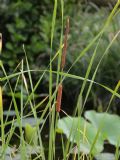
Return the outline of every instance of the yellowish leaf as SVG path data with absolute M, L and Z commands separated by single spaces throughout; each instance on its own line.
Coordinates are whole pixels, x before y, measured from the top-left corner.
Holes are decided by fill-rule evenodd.
M 32 127 L 30 124 L 26 124 L 25 131 L 25 136 L 26 142 L 30 145 L 37 145 L 38 141 L 38 137 L 36 127 Z

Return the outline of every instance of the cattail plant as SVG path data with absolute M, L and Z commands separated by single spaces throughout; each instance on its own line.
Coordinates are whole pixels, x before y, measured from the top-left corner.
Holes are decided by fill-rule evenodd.
M 64 44 L 62 56 L 61 63 L 61 69 L 63 70 L 65 65 L 66 59 L 67 47 L 67 43 L 69 30 L 69 18 L 68 16 L 66 23 L 66 27 L 64 39 Z
M 69 31 L 69 16 L 66 21 L 66 26 L 64 40 L 64 45 L 62 54 L 61 63 L 61 70 L 63 70 L 65 65 L 66 59 L 67 47 L 67 43 Z M 62 85 L 63 84 L 59 84 L 58 87 L 57 101 L 56 104 L 56 112 L 60 112 L 61 108 L 62 93 L 62 88 L 63 90 Z
M 1 55 L 2 47 L 2 34 L 0 32 L 0 53 Z
M 56 106 L 56 112 L 60 112 L 61 108 L 61 104 L 62 96 L 62 84 L 59 84 L 58 89 L 57 99 Z

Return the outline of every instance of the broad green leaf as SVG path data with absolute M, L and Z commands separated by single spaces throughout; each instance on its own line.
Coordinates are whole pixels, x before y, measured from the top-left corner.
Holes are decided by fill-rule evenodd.
M 96 160 L 115 160 L 115 155 L 111 153 L 100 153 L 100 154 L 95 156 Z
M 21 157 L 20 150 L 18 148 L 12 147 L 7 146 L 6 150 L 5 151 L 5 160 L 20 160 L 22 156 Z M 41 147 L 40 146 L 36 146 L 26 145 L 26 155 L 25 156 L 27 160 L 29 159 L 30 155 L 33 155 L 36 156 L 34 155 L 38 156 L 38 153 L 39 155 L 41 151 Z M 0 149 L 2 149 L 2 146 L 0 146 Z M 1 157 L 1 152 L 0 155 Z
M 112 115 L 107 113 L 98 113 L 94 111 L 88 111 L 86 112 L 85 113 L 85 118 L 89 120 L 93 125 L 95 127 L 97 128 L 95 129 L 100 129 L 100 131 L 105 141 L 106 140 L 107 140 L 112 144 L 117 146 L 118 144 L 120 147 L 120 117 L 116 115 Z
M 37 145 L 38 146 L 33 147 L 35 146 L 27 145 L 26 148 L 26 153 L 29 155 L 38 155 L 41 151 L 41 147 Z
M 28 118 L 23 118 L 22 121 L 22 127 L 26 127 L 27 124 L 29 124 L 33 127 L 37 125 L 37 121 L 39 121 L 39 119 L 36 120 L 34 117 L 26 117 Z M 17 121 L 13 124 L 17 127 L 19 127 L 19 125 Z M 42 124 L 44 120 L 40 120 L 42 121 L 38 124 Z
M 67 117 L 60 119 L 58 122 L 58 128 L 61 129 L 68 139 L 69 140 L 72 142 L 76 143 L 79 147 L 80 145 L 80 151 L 87 154 L 91 151 L 92 154 L 96 155 L 94 154 L 100 153 L 103 149 L 103 140 L 100 134 L 98 136 L 95 144 L 94 143 L 97 133 L 98 133 L 96 128 L 91 124 L 87 122 L 87 121 L 80 117 L 79 118 L 75 117 Z M 91 147 L 93 146 L 93 147 L 92 152 L 91 149 Z
M 16 116 L 16 112 L 13 110 L 7 111 L 9 110 L 5 110 L 3 113 L 4 117 L 5 116 L 11 117 Z

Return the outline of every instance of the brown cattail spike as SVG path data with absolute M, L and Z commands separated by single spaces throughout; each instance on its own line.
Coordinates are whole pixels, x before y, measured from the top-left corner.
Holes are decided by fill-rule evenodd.
M 68 37 L 69 29 L 70 28 L 69 25 L 69 18 L 68 16 L 66 23 L 66 27 L 64 39 L 64 44 L 62 56 L 61 65 L 62 71 L 64 69 L 66 58 L 67 44 Z
M 2 34 L 0 32 L 0 55 L 2 51 Z
M 61 108 L 61 104 L 62 94 L 62 84 L 59 84 L 58 89 L 57 99 L 56 106 L 56 112 L 60 112 Z

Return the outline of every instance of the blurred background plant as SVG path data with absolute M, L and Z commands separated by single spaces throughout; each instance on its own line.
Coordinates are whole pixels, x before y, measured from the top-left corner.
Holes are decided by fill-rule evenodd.
M 15 68 L 20 62 L 25 55 L 23 49 L 23 45 L 24 43 L 31 69 L 45 69 L 49 63 L 50 43 L 50 38 L 52 14 L 54 1 L 52 0 L 49 1 L 45 0 L 41 1 L 37 0 L 35 1 L 31 0 L 27 1 L 24 0 L 20 1 L 1 0 L 0 11 L 0 17 L 1 21 L 0 30 L 3 34 L 3 50 L 2 59 L 8 74 L 12 73 Z M 68 15 L 70 18 L 70 32 L 68 42 L 67 58 L 66 71 L 67 71 L 79 54 L 89 43 L 95 37 L 102 27 L 105 21 L 109 14 L 110 7 L 99 7 L 95 4 L 89 1 L 89 3 L 78 0 L 65 0 L 64 11 L 64 21 Z M 100 83 L 104 84 L 112 88 L 114 88 L 120 78 L 119 67 L 120 69 L 120 53 L 119 55 L 120 47 L 120 40 L 118 37 L 117 39 L 109 50 L 109 54 L 105 57 L 104 61 L 101 65 L 98 72 L 95 80 Z M 102 37 L 99 46 L 97 50 L 97 54 L 89 77 L 90 80 L 95 70 L 97 64 L 100 58 L 104 52 L 106 48 L 120 27 L 120 16 L 118 14 Z M 75 105 L 82 82 L 75 80 L 70 79 L 66 79 L 64 83 L 64 97 L 65 101 L 64 105 L 66 106 L 70 105 L 72 108 Z M 84 77 L 89 63 L 97 42 L 78 63 L 71 69 L 70 73 Z M 91 95 L 88 100 L 88 108 L 95 107 L 102 103 L 106 102 L 106 99 L 109 99 L 109 95 L 103 90 L 97 86 L 92 89 Z M 59 46 L 59 41 L 61 26 L 61 11 L 58 4 L 58 9 L 56 27 L 53 48 L 53 53 L 54 55 Z M 47 82 L 49 81 L 47 73 L 43 81 L 43 86 L 40 92 L 45 92 L 48 87 Z M 34 84 L 40 75 L 36 72 L 33 77 L 33 82 Z M 54 71 L 56 68 L 56 64 L 54 61 L 53 67 Z M 0 76 L 2 73 L 0 70 Z

